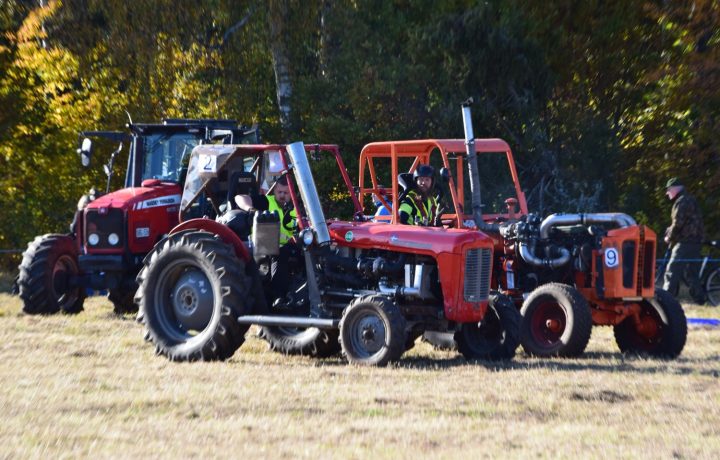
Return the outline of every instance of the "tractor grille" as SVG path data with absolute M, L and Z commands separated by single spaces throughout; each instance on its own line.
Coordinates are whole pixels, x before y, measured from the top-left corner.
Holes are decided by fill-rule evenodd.
M 87 249 L 119 249 L 124 248 L 126 236 L 124 218 L 124 214 L 122 210 L 109 208 L 106 213 L 101 213 L 96 209 L 87 210 L 85 216 L 85 242 Z M 109 236 L 114 233 L 120 238 L 116 244 L 110 244 Z M 91 235 L 98 235 L 98 240 L 96 244 L 91 244 Z
M 470 302 L 480 302 L 488 299 L 490 286 L 491 265 L 492 249 L 471 249 L 466 252 L 465 267 L 464 292 L 464 300 Z

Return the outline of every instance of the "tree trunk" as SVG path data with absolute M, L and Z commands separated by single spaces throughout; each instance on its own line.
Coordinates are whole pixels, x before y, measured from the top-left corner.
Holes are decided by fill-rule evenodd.
M 287 35 L 288 11 L 288 0 L 269 0 L 268 9 L 270 40 L 270 46 L 273 68 L 275 76 L 277 101 L 280 115 L 280 121 L 283 134 L 287 139 L 292 134 L 291 107 L 292 85 L 290 73 L 290 61 L 286 39 Z

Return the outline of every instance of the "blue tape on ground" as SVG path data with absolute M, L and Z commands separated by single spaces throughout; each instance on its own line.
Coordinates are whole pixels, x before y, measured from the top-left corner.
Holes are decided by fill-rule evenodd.
M 720 326 L 720 319 L 700 318 L 687 318 L 687 323 L 690 325 L 697 325 L 712 326 L 716 327 Z

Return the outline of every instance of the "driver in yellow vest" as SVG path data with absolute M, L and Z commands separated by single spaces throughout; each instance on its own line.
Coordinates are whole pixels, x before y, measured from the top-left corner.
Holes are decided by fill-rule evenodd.
M 277 307 L 285 307 L 291 301 L 285 298 L 290 284 L 288 265 L 289 256 L 299 251 L 298 247 L 292 240 L 294 231 L 297 225 L 297 216 L 292 204 L 289 187 L 286 176 L 281 176 L 272 187 L 272 195 L 239 195 L 235 197 L 235 201 L 240 209 L 249 212 L 262 211 L 277 212 L 280 222 L 280 252 L 278 256 L 273 258 L 271 262 L 271 288 L 274 299 L 273 305 Z
M 434 179 L 434 168 L 429 165 L 420 165 L 413 174 L 413 178 L 415 185 L 405 196 L 402 200 L 399 206 L 399 212 L 400 222 L 404 224 L 430 226 L 434 225 L 438 214 L 438 201 L 432 194 Z

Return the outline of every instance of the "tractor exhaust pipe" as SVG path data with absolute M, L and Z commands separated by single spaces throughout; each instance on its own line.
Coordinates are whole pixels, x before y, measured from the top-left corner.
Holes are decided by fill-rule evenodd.
M 478 229 L 484 232 L 499 232 L 499 226 L 495 224 L 489 224 L 484 222 L 482 214 L 482 207 L 479 174 L 475 144 L 475 140 L 471 116 L 471 111 L 470 107 L 474 100 L 470 98 L 461 104 L 465 136 L 465 142 L 468 160 L 468 165 L 470 182 L 472 205 L 472 213 L 475 224 Z
M 549 239 L 551 230 L 555 227 L 562 226 L 600 224 L 613 224 L 620 228 L 637 225 L 635 220 L 631 216 L 621 213 L 592 213 L 590 214 L 552 214 L 544 219 L 540 226 L 540 239 L 545 240 Z M 531 265 L 541 267 L 556 268 L 566 265 L 571 259 L 571 254 L 567 249 L 560 247 L 553 248 L 559 253 L 559 256 L 552 258 L 547 258 L 539 257 L 536 253 L 534 244 L 529 245 L 522 241 L 519 246 L 520 255 L 523 260 Z
M 601 224 L 613 224 L 620 228 L 637 225 L 636 221 L 629 215 L 621 213 L 592 213 L 588 214 L 552 214 L 544 219 L 540 226 L 540 238 L 545 239 L 549 238 L 551 229 L 558 226 Z
M 263 326 L 287 327 L 302 328 L 315 327 L 321 329 L 337 329 L 339 324 L 339 319 L 326 319 L 291 316 L 261 315 L 245 315 L 237 318 L 238 324 L 245 324 Z
M 323 245 L 328 244 L 331 240 L 326 222 L 319 199 L 319 197 L 311 171 L 307 158 L 303 142 L 296 142 L 287 146 L 287 150 L 291 158 L 293 165 L 293 169 L 296 181 L 300 190 L 301 196 L 308 213 L 309 218 L 316 235 L 316 240 L 319 245 Z

